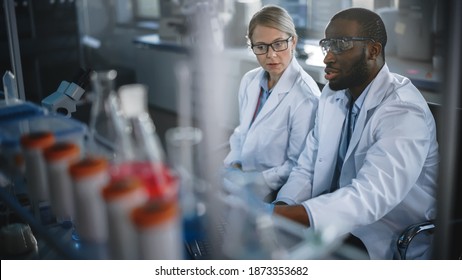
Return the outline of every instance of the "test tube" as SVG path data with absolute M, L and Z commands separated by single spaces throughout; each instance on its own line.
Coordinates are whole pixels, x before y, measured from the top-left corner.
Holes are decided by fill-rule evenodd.
M 60 143 L 56 143 L 44 150 L 44 155 L 46 160 L 49 183 L 50 195 L 52 211 L 54 214 L 58 223 L 65 227 L 71 227 L 74 219 L 74 201 L 71 177 L 69 173 L 69 166 L 80 158 L 80 149 L 77 144 L 69 142 L 62 142 Z
M 138 247 L 133 244 L 137 244 L 137 235 L 135 225 L 131 222 L 130 213 L 135 207 L 140 206 L 148 200 L 148 195 L 147 191 L 142 185 L 139 179 L 132 177 L 125 177 L 125 178 L 114 180 L 107 186 L 102 191 L 106 207 L 108 222 L 108 229 L 109 233 L 108 240 L 110 259 L 139 259 Z
M 140 251 L 140 258 L 148 260 L 174 260 L 183 258 L 183 243 L 181 229 L 181 223 L 179 217 L 179 209 L 177 201 L 173 200 L 160 202 L 151 200 L 143 205 L 135 208 L 132 212 L 131 218 L 137 229 L 138 239 L 138 247 Z
M 52 216 L 50 206 L 50 194 L 48 184 L 48 178 L 45 159 L 43 153 L 44 150 L 55 143 L 55 136 L 50 132 L 35 132 L 22 135 L 20 141 L 24 158 L 27 190 L 33 209 L 34 215 L 40 220 L 43 225 L 47 225 L 53 223 L 54 219 Z
M 81 242 L 81 245 L 89 249 L 83 251 L 96 253 L 95 258 L 106 258 L 106 244 L 108 236 L 106 211 L 105 210 L 104 201 L 101 192 L 104 187 L 109 183 L 109 179 L 108 164 L 106 159 L 99 157 L 87 157 L 71 165 L 69 169 L 73 183 L 73 188 L 76 218 L 75 221 L 75 226 Z M 93 251 L 94 248 L 98 248 Z

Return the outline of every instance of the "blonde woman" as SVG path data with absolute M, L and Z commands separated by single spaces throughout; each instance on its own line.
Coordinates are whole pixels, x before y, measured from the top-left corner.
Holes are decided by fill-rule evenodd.
M 224 177 L 225 187 L 247 188 L 262 199 L 275 192 L 285 183 L 304 146 L 307 134 L 313 126 L 320 93 L 318 85 L 301 67 L 294 55 L 298 38 L 293 21 L 286 10 L 278 6 L 269 5 L 264 7 L 253 16 L 248 27 L 248 43 L 261 66 L 248 72 L 242 78 L 238 94 L 240 123 L 235 129 L 230 138 L 230 151 L 224 161 L 225 168 Z

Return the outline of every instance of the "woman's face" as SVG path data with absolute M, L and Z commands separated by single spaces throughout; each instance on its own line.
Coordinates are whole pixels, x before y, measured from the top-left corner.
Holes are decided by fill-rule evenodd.
M 290 63 L 293 56 L 293 52 L 295 48 L 297 38 L 295 37 L 288 41 L 288 48 L 282 51 L 276 52 L 270 47 L 268 47 L 268 51 L 266 54 L 256 55 L 257 59 L 259 63 L 269 74 L 271 79 L 278 80 Z M 271 44 L 277 41 L 286 40 L 291 36 L 286 33 L 274 28 L 258 25 L 254 30 L 253 35 L 251 41 L 253 45 L 264 44 Z

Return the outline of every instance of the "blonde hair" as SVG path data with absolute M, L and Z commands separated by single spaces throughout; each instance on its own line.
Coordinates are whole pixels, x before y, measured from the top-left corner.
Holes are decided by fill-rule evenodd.
M 247 35 L 247 40 L 250 45 L 252 37 L 255 29 L 258 25 L 274 28 L 286 33 L 290 36 L 297 37 L 295 26 L 292 18 L 289 14 L 284 8 L 274 5 L 267 5 L 254 14 L 249 23 Z

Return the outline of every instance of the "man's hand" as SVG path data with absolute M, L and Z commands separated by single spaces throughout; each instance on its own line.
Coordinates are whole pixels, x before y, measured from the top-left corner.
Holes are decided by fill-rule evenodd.
M 310 222 L 309 217 L 305 209 L 302 205 L 275 205 L 273 213 L 282 216 L 288 219 L 295 221 L 308 227 L 310 227 Z

